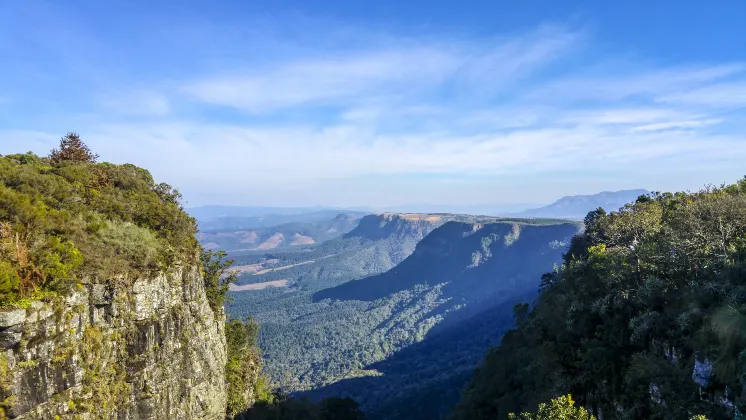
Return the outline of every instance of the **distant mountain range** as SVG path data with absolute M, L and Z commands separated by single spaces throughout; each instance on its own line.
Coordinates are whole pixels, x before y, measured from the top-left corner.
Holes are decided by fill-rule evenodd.
M 195 212 L 202 215 L 196 218 L 201 232 L 221 232 L 245 230 L 252 230 L 258 228 L 268 228 L 290 223 L 315 223 L 329 221 L 340 215 L 345 215 L 357 219 L 367 214 L 367 213 L 353 211 L 345 211 L 330 209 L 325 209 L 313 211 L 296 213 L 266 213 L 251 215 L 229 215 L 223 216 L 205 217 L 205 214 L 214 214 L 210 212 L 203 213 L 201 212 Z M 236 212 L 228 212 L 225 214 L 236 214 Z
M 595 194 L 567 196 L 561 198 L 551 204 L 539 207 L 535 204 L 525 203 L 465 205 L 461 204 L 444 205 L 426 204 L 414 204 L 394 206 L 384 206 L 380 208 L 362 207 L 343 208 L 318 206 L 312 207 L 270 207 L 248 206 L 205 206 L 186 209 L 188 213 L 198 220 L 202 231 L 241 228 L 267 227 L 292 222 L 314 222 L 331 219 L 340 213 L 358 216 L 374 213 L 412 214 L 416 213 L 459 214 L 529 218 L 546 218 L 583 219 L 589 211 L 602 207 L 608 212 L 617 210 L 626 204 L 634 201 L 641 195 L 646 195 L 651 192 L 642 188 L 633 190 L 606 191 Z
M 600 207 L 608 212 L 617 210 L 626 204 L 635 201 L 639 196 L 648 194 L 651 192 L 644 189 L 632 189 L 634 190 L 606 191 L 591 195 L 583 195 L 567 196 L 563 197 L 549 205 L 512 214 L 513 216 L 518 217 L 534 218 L 539 217 L 550 218 L 583 219 L 589 211 L 596 209 Z
M 198 235 L 199 240 L 204 248 L 210 250 L 222 250 L 230 252 L 241 251 L 263 251 L 295 247 L 301 247 L 321 243 L 340 236 L 357 227 L 361 216 L 357 214 L 349 214 L 341 213 L 332 218 L 316 221 L 296 221 L 263 228 L 260 224 L 287 217 L 281 216 L 262 218 L 257 217 L 241 218 L 228 217 L 198 222 L 201 230 Z M 317 212 L 303 216 L 311 219 L 320 216 Z
M 259 220 L 265 223 L 273 223 L 277 224 L 298 221 L 315 221 L 333 217 L 341 213 L 350 213 L 367 214 L 373 211 L 365 207 L 348 208 L 341 208 L 320 206 L 308 207 L 276 207 L 254 206 L 240 206 L 208 205 L 184 209 L 188 214 L 200 221 L 221 219 L 244 220 L 249 224 L 253 220 Z

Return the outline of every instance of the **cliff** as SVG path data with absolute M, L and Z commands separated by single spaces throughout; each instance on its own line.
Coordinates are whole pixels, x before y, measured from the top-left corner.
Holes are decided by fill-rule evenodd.
M 195 269 L 176 269 L 169 273 L 146 279 L 139 279 L 130 284 L 83 284 L 57 304 L 31 303 L 29 307 L 0 313 L 0 369 L 5 417 L 21 419 L 113 418 L 118 419 L 224 419 L 226 403 L 224 372 L 226 359 L 223 315 L 216 317 L 207 302 L 200 272 Z
M 468 294 L 468 300 L 482 300 L 493 293 L 497 278 L 502 279 L 500 284 L 526 284 L 533 289 L 543 273 L 551 270 L 554 263 L 560 261 L 561 255 L 570 239 L 579 229 L 579 224 L 570 222 L 557 222 L 553 224 L 536 225 L 525 222 L 505 222 L 486 218 L 485 222 L 475 222 L 450 221 L 432 229 L 416 246 L 413 253 L 395 267 L 387 272 L 343 284 L 317 292 L 314 296 L 315 301 L 326 299 L 373 301 L 420 284 L 434 285 L 448 281 L 446 288 L 457 295 Z
M 224 419 L 226 410 L 225 380 L 226 350 L 222 304 L 224 284 L 218 282 L 220 263 L 211 262 L 203 274 L 196 237 L 196 222 L 183 211 L 179 192 L 166 183 L 156 183 L 148 171 L 128 164 L 100 163 L 74 132 L 67 135 L 47 158 L 29 154 L 0 156 L 0 418 L 24 419 Z

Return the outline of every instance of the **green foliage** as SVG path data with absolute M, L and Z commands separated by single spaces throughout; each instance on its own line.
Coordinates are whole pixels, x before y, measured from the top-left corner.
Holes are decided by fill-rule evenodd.
M 224 260 L 228 254 L 224 251 L 203 251 L 201 254 L 201 261 L 203 269 L 203 275 L 205 290 L 209 304 L 214 311 L 222 311 L 230 284 L 236 282 L 236 272 L 226 272 L 226 270 L 234 264 L 234 260 Z
M 739 373 L 740 357 L 745 352 L 746 346 L 746 315 L 736 307 L 732 306 L 726 306 L 716 311 L 712 318 L 712 325 L 720 341 L 721 345 L 720 354 L 716 366 L 718 375 L 722 378 L 730 380 L 736 380 Z
M 193 262 L 197 254 L 196 222 L 184 212 L 179 202 L 180 194 L 166 184 L 156 184 L 146 170 L 127 164 L 95 163 L 97 156 L 90 151 L 75 133 L 70 133 L 62 141 L 59 150 L 54 150 L 48 159 L 30 153 L 0 156 L 0 308 L 45 293 L 64 293 L 85 277 L 93 281 L 104 281 L 130 274 L 139 275 L 163 269 L 177 262 Z
M 455 414 L 457 419 L 505 419 L 512 412 L 531 410 L 556 395 L 573 394 L 583 407 L 605 419 L 670 419 L 691 418 L 694 414 L 715 418 L 735 418 L 746 410 L 746 318 L 746 178 L 734 185 L 711 188 L 695 193 L 653 194 L 608 215 L 601 209 L 587 214 L 585 233 L 575 236 L 560 268 L 542 278 L 542 292 L 532 310 L 503 339 L 501 345 L 491 351 L 465 391 Z
M 511 413 L 507 417 L 512 420 L 597 420 L 584 407 L 576 407 L 571 395 L 565 395 L 551 400 L 550 404 L 542 403 L 540 404 L 536 413 L 529 413 L 525 412 L 518 415 Z
M 0 354 L 0 392 L 4 393 L 12 384 L 12 375 L 7 356 L 4 352 Z
M 233 418 L 246 411 L 257 401 L 271 402 L 273 395 L 269 392 L 266 379 L 262 376 L 262 361 L 257 344 L 258 325 L 252 318 L 247 318 L 245 322 L 235 319 L 231 319 L 226 323 L 225 332 L 227 351 L 226 378 L 227 400 L 227 418 Z

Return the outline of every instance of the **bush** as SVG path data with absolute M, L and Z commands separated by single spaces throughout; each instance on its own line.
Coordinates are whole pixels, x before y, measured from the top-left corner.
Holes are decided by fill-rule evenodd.
M 543 403 L 539 405 L 537 413 L 522 413 L 517 416 L 511 412 L 508 417 L 512 420 L 595 420 L 595 417 L 590 414 L 587 410 L 582 407 L 575 407 L 571 394 L 550 400 L 552 401 L 548 404 Z

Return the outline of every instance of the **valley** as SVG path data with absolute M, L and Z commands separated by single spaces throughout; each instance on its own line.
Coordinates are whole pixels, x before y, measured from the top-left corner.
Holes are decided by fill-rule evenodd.
M 265 371 L 271 380 L 283 390 L 317 399 L 333 395 L 353 397 L 372 418 L 437 418 L 459 400 L 457 390 L 463 387 L 488 347 L 497 343 L 502 333 L 512 325 L 512 308 L 515 302 L 532 300 L 542 275 L 558 263 L 572 236 L 582 228 L 579 222 L 545 219 L 509 219 L 486 216 L 439 214 L 403 214 L 383 213 L 363 217 L 356 228 L 339 237 L 299 251 L 281 250 L 266 253 L 232 252 L 237 266 L 258 268 L 242 271 L 237 285 L 231 286 L 228 314 L 235 317 L 253 316 L 261 325 L 259 340 L 266 362 Z M 422 409 L 402 412 L 396 398 L 415 399 Z M 449 398 L 438 397 L 445 392 Z

